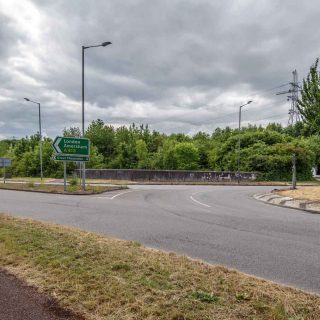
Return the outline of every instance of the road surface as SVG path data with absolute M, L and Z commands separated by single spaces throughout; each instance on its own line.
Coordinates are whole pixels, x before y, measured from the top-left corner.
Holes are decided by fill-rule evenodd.
M 115 191 L 99 195 L 87 196 L 57 195 L 0 190 L 0 212 L 62 224 L 120 238 L 139 241 L 147 246 L 164 249 L 204 260 L 211 263 L 222 264 L 261 277 L 314 292 L 320 293 L 320 215 L 312 214 L 301 211 L 273 206 L 259 202 L 252 198 L 253 194 L 270 190 L 271 187 L 202 186 L 131 186 L 130 190 Z

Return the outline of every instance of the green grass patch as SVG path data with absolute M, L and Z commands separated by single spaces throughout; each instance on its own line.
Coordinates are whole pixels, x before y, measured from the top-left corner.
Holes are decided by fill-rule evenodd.
M 173 254 L 146 248 L 134 242 L 117 240 L 70 228 L 0 215 L 0 266 L 4 267 L 21 278 L 37 286 L 41 291 L 54 296 L 60 301 L 61 305 L 83 315 L 88 319 L 163 319 L 176 320 L 223 319 L 230 320 L 234 319 L 311 320 L 320 319 L 320 297 L 251 277 L 224 267 L 211 265 Z
M 202 302 L 206 302 L 210 303 L 212 302 L 216 302 L 220 299 L 219 298 L 218 296 L 211 293 L 203 292 L 202 292 L 197 291 L 192 294 L 192 297 Z

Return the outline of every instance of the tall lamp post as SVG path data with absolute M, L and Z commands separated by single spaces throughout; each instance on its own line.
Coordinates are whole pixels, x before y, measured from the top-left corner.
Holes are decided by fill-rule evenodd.
M 40 170 L 41 182 L 43 179 L 43 168 L 42 151 L 42 139 L 41 122 L 41 110 L 40 103 L 38 102 L 33 101 L 27 98 L 25 98 L 23 99 L 31 103 L 37 104 L 38 106 L 39 127 L 40 143 L 39 141 L 40 153 Z
M 104 42 L 99 45 L 87 46 L 82 46 L 82 137 L 84 137 L 85 133 L 85 129 L 84 110 L 84 54 L 85 50 L 90 48 L 97 47 L 105 47 L 113 43 L 109 42 Z M 85 189 L 85 162 L 83 162 L 82 165 L 83 172 L 82 173 L 82 187 L 84 191 Z
M 238 162 L 237 160 L 238 170 L 237 174 L 238 178 L 238 183 L 240 183 L 240 157 L 241 141 L 240 135 L 241 125 L 241 113 L 242 107 L 246 106 L 253 102 L 254 101 L 250 100 L 248 102 L 244 104 L 239 107 L 239 130 L 238 147 Z

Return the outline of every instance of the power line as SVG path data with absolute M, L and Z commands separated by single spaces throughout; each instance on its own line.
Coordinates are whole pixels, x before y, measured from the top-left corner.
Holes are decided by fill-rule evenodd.
M 269 92 L 274 90 L 285 86 L 291 83 L 289 82 L 287 83 L 285 83 L 271 88 L 259 91 L 257 91 L 254 93 L 248 94 L 252 96 L 258 94 L 265 92 Z
M 272 115 L 274 116 L 269 116 L 253 120 L 254 121 L 268 120 L 271 119 L 276 118 L 280 116 L 286 116 L 289 114 L 287 113 L 279 113 L 281 114 Z
M 286 83 L 270 88 L 258 91 L 257 91 L 253 93 L 248 94 L 248 97 L 253 96 L 257 94 L 260 94 L 265 92 L 267 93 L 280 88 L 288 85 L 289 84 L 291 83 L 289 82 L 287 83 Z M 218 108 L 224 106 L 224 104 L 220 103 L 222 104 L 214 105 L 207 104 L 205 107 L 214 108 Z
M 233 112 L 221 115 L 222 116 L 218 116 L 214 118 L 210 118 L 210 121 L 212 121 L 223 118 L 228 117 L 228 116 L 238 114 L 238 111 L 234 111 L 236 112 Z M 274 102 L 269 104 L 263 105 L 260 106 L 262 107 L 267 107 L 272 106 L 278 104 L 278 102 Z M 252 113 L 252 110 L 247 109 L 242 111 L 245 113 L 247 113 L 251 111 Z M 255 110 L 253 111 L 257 111 L 259 110 Z

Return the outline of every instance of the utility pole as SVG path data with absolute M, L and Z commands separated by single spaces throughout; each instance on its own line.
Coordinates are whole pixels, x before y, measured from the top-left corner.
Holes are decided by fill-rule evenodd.
M 82 46 L 82 136 L 84 139 L 85 133 L 85 116 L 84 103 L 85 101 L 84 96 L 85 90 L 84 85 L 85 77 L 84 79 L 84 74 L 85 60 L 84 62 L 85 56 L 85 50 L 90 48 L 101 47 L 105 47 L 112 44 L 111 42 L 104 42 L 98 45 L 88 46 Z M 85 162 L 82 162 L 82 187 L 83 191 L 85 191 L 86 183 L 85 185 L 86 175 L 86 171 L 85 166 L 86 168 Z
M 301 116 L 297 107 L 298 101 L 298 96 L 300 88 L 298 82 L 298 74 L 296 70 L 295 69 L 292 73 L 293 75 L 293 79 L 291 83 L 290 81 L 290 89 L 287 91 L 283 91 L 276 94 L 276 95 L 289 94 L 291 95 L 287 96 L 287 101 L 291 101 L 291 105 L 288 114 L 289 114 L 288 125 L 294 127 L 295 124 L 299 121 L 301 121 Z M 292 155 L 292 189 L 296 189 L 296 185 L 297 181 L 296 176 L 296 155 L 294 152 Z
M 31 100 L 27 98 L 24 98 L 24 100 L 38 105 L 38 110 L 39 128 L 39 134 L 40 142 L 39 140 L 40 156 L 40 171 L 41 183 L 43 179 L 43 165 L 42 148 L 42 137 L 41 120 L 41 106 L 39 102 L 36 102 Z
M 241 175 L 240 174 L 240 160 L 241 142 L 241 133 L 240 135 L 241 129 L 241 111 L 244 106 L 248 105 L 254 101 L 250 100 L 248 102 L 240 106 L 239 107 L 239 121 L 238 136 L 239 134 L 238 143 L 238 155 L 237 164 L 238 168 L 237 172 L 238 184 L 240 184 Z

